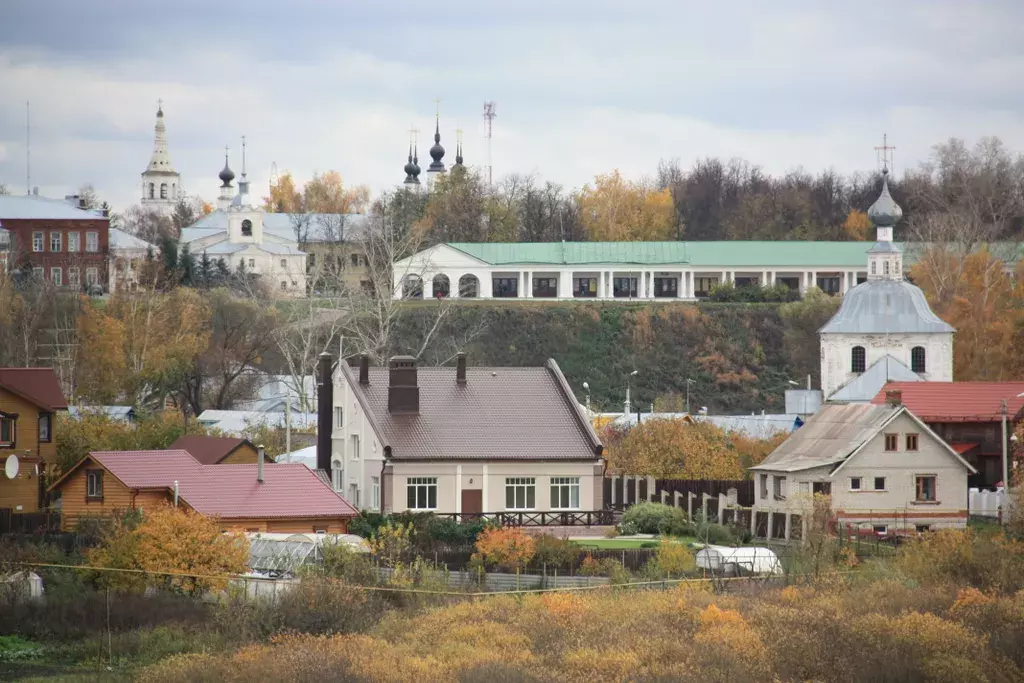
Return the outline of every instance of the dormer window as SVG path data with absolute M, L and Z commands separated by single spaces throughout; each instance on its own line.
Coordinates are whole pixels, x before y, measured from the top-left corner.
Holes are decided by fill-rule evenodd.
M 252 222 L 248 219 L 244 219 L 241 224 L 241 232 L 243 236 L 252 237 Z

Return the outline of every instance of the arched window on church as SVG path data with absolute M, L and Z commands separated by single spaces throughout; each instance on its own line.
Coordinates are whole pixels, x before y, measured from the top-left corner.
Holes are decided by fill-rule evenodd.
M 915 373 L 926 373 L 926 352 L 925 347 L 917 346 L 912 348 L 911 353 L 911 370 Z
M 148 198 L 150 199 L 154 199 L 155 197 L 155 187 L 154 183 L 149 183 L 148 190 Z
M 854 346 L 851 352 L 851 372 L 856 373 L 863 373 L 866 369 L 866 349 L 862 346 Z
M 167 199 L 167 193 L 168 187 L 166 183 L 162 183 L 160 186 L 160 198 L 163 199 Z

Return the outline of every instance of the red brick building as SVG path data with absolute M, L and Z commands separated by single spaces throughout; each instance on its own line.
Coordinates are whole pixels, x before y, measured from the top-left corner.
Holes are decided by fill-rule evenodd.
M 14 268 L 47 280 L 62 289 L 84 289 L 94 284 L 106 289 L 108 283 L 109 217 L 76 207 L 73 199 L 57 200 L 31 195 L 18 196 L 0 196 L 0 228 L 6 230 L 9 236 L 10 262 Z

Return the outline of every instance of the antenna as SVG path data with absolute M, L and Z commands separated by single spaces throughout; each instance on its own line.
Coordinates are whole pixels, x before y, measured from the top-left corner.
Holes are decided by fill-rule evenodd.
M 492 186 L 493 180 L 492 149 L 492 134 L 493 120 L 496 116 L 496 103 L 493 101 L 484 101 L 483 116 L 486 123 L 486 129 L 485 136 L 487 140 L 487 155 L 488 183 Z
M 31 193 L 30 153 L 30 102 L 26 100 L 26 194 L 30 195 Z
M 241 175 L 244 180 L 246 173 L 246 160 L 245 156 L 246 150 L 246 136 L 242 134 L 241 138 L 242 142 L 242 166 Z

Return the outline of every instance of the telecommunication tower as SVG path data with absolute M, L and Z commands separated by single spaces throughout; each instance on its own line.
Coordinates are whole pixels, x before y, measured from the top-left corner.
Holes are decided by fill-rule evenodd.
M 493 120 L 496 116 L 496 103 L 492 101 L 484 101 L 483 117 L 486 123 L 487 155 L 488 177 L 489 186 L 493 181 L 492 148 L 492 132 Z

